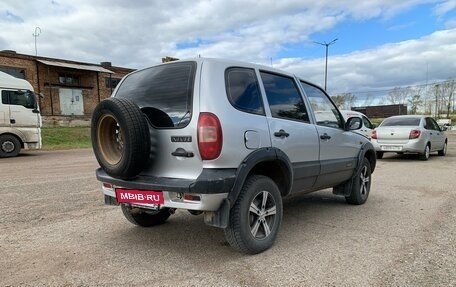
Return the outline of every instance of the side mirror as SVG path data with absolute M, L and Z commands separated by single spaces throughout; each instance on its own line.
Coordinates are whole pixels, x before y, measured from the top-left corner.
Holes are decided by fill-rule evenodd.
M 345 130 L 349 131 L 361 129 L 363 124 L 363 122 L 361 118 L 359 117 L 350 117 L 345 124 Z
M 448 129 L 448 127 L 444 125 L 444 126 L 441 127 L 442 132 L 443 131 L 447 131 Z

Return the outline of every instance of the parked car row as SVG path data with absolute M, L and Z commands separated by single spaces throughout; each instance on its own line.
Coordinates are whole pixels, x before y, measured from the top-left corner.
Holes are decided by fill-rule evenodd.
M 421 160 L 428 160 L 432 152 L 436 152 L 441 156 L 446 156 L 448 139 L 444 132 L 447 128 L 443 125 L 441 125 L 432 117 L 421 115 L 406 115 L 394 116 L 384 119 L 382 123 L 377 127 L 363 114 L 355 111 L 345 111 L 340 111 L 346 120 L 351 117 L 359 117 L 363 119 L 363 125 L 361 129 L 354 131 L 370 138 L 373 145 L 376 151 L 377 158 L 382 160 L 384 153 L 413 154 L 417 154 Z

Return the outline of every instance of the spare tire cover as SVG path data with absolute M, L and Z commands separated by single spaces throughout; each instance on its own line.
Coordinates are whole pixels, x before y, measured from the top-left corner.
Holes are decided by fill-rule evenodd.
M 108 174 L 113 177 L 124 179 L 130 179 L 138 175 L 148 164 L 151 156 L 151 135 L 149 130 L 149 126 L 145 117 L 136 104 L 130 100 L 122 98 L 108 98 L 99 103 L 94 110 L 91 123 L 91 134 L 92 146 L 97 160 L 103 170 Z

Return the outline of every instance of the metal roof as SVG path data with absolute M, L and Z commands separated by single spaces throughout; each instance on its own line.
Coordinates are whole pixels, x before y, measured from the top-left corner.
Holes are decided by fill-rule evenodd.
M 53 61 L 41 60 L 37 60 L 37 61 L 49 66 L 53 66 L 60 67 L 76 69 L 81 70 L 86 70 L 100 72 L 108 73 L 112 73 L 113 74 L 114 72 L 99 66 L 91 65 L 74 64 L 70 63 L 61 62 Z

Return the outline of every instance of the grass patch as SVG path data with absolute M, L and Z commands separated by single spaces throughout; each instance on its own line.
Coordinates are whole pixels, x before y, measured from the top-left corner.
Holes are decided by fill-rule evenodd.
M 43 127 L 42 130 L 42 142 L 44 150 L 73 149 L 82 148 L 91 148 L 90 127 Z

